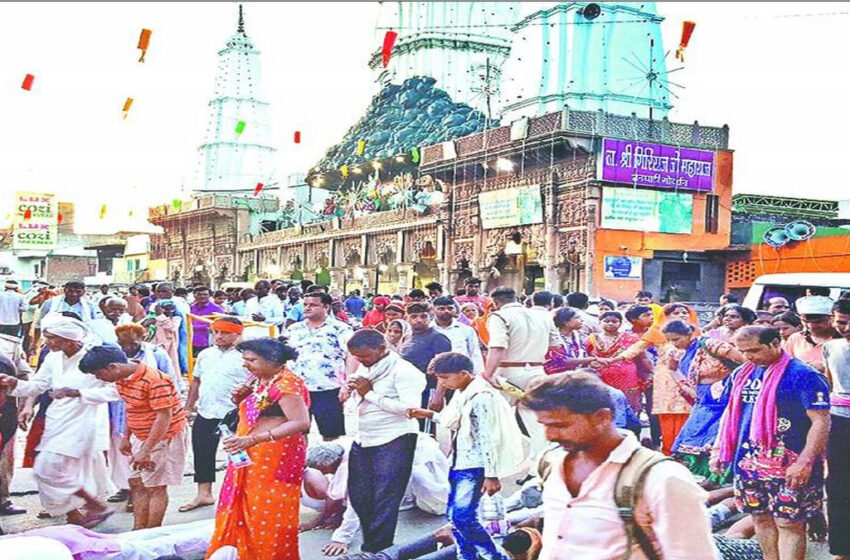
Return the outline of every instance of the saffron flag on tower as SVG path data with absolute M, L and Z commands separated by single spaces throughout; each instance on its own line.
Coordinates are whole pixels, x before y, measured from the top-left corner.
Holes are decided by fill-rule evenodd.
M 149 44 L 152 31 L 148 29 L 142 29 L 139 40 L 137 48 L 142 51 L 139 61 L 143 63 Z

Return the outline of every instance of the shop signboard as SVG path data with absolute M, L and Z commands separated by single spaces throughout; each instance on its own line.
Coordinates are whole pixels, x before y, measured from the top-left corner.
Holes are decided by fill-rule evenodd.
M 599 178 L 604 181 L 667 189 L 712 192 L 715 169 L 715 152 L 635 141 L 611 139 L 605 138 L 602 145 L 602 155 L 599 159 Z
M 13 231 L 12 248 L 18 250 L 51 250 L 56 247 L 58 235 L 58 204 L 55 194 L 28 192 L 15 192 L 15 215 Z
M 483 229 L 487 229 L 543 223 L 542 201 L 539 184 L 530 186 L 511 188 L 485 192 L 479 194 L 479 202 L 480 216 Z
M 604 276 L 606 279 L 627 280 L 640 280 L 642 277 L 642 258 L 638 257 L 618 256 L 605 255 L 604 260 Z
M 629 188 L 603 187 L 600 228 L 678 234 L 690 234 L 692 230 L 693 198 L 691 194 Z

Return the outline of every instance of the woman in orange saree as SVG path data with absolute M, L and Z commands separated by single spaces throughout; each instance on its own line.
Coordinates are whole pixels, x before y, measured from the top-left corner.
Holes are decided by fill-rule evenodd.
M 239 467 L 230 462 L 221 491 L 214 530 L 207 558 L 220 548 L 230 546 L 237 548 L 239 559 L 299 560 L 298 534 L 300 497 L 303 474 L 306 464 L 306 433 L 309 429 L 309 394 L 302 380 L 285 367 L 286 362 L 297 357 L 297 352 L 278 339 L 264 338 L 242 342 L 237 348 L 242 351 L 245 367 L 253 374 L 248 382 L 234 391 L 234 401 L 239 403 L 239 421 L 235 436 L 224 440 L 223 446 L 228 455 L 245 450 L 252 461 L 250 465 Z

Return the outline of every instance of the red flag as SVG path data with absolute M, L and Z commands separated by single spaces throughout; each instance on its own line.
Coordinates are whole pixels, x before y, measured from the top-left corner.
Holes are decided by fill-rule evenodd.
M 294 142 L 297 144 L 301 142 L 301 132 L 299 131 L 295 131 L 294 134 Z
M 263 183 L 257 183 L 257 185 L 255 188 L 254 192 L 254 196 L 257 196 L 263 188 L 264 187 Z
M 390 58 L 392 49 L 395 41 L 399 33 L 392 31 L 387 31 L 385 35 L 382 52 L 383 62 L 383 66 L 385 69 L 388 65 Z
M 695 22 L 691 21 L 683 21 L 682 33 L 679 47 L 676 52 L 675 57 L 684 62 L 684 52 L 688 45 L 695 27 Z
M 24 213 L 23 218 L 25 219 L 23 220 L 28 220 L 32 218 L 32 211 L 31 209 L 27 209 Z
M 34 75 L 30 74 L 26 74 L 25 78 L 22 85 L 22 89 L 29 91 L 31 90 L 33 83 L 34 79 Z

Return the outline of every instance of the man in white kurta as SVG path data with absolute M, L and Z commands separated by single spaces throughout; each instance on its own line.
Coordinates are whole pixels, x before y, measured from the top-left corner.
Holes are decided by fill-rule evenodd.
M 86 525 L 93 524 L 107 508 L 96 498 L 112 490 L 104 454 L 109 446 L 109 424 L 107 403 L 120 399 L 114 385 L 100 381 L 93 376 L 84 374 L 78 368 L 78 364 L 87 351 L 83 343 L 90 335 L 88 327 L 80 321 L 57 314 L 51 314 L 41 322 L 45 341 L 51 350 L 34 376 L 28 382 L 0 374 L 0 384 L 11 387 L 10 395 L 17 397 L 29 397 L 49 391 L 54 399 L 46 413 L 44 434 L 39 445 L 33 472 L 44 509 L 52 515 L 67 514 Z M 75 510 L 84 505 L 87 510 L 85 516 Z

